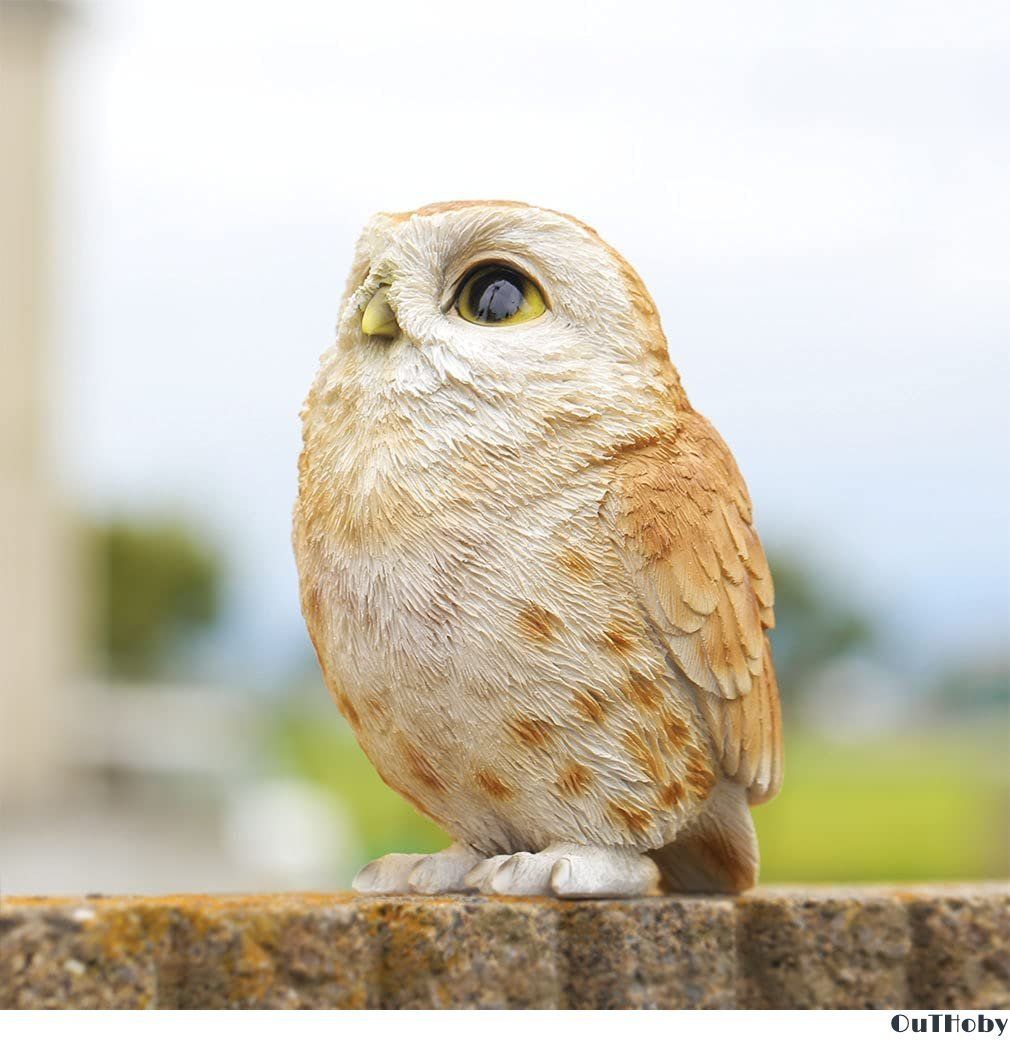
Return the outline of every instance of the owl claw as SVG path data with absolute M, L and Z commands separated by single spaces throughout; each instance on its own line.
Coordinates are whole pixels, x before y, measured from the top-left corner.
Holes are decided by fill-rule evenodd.
M 490 887 L 492 879 L 499 867 L 513 855 L 498 855 L 481 861 L 467 873 L 464 881 L 468 888 L 483 893 L 495 893 Z
M 555 894 L 562 895 L 570 889 L 573 875 L 573 868 L 571 858 L 565 857 L 558 860 L 553 867 L 550 878 L 550 885 Z
M 431 894 L 467 892 L 471 889 L 465 882 L 467 875 L 473 867 L 480 862 L 480 856 L 469 848 L 459 844 L 455 844 L 442 852 L 424 857 L 416 864 L 407 879 L 407 886 L 411 893 L 431 895 Z
M 555 844 L 538 853 L 521 852 L 510 855 L 499 855 L 480 862 L 466 875 L 465 884 L 487 895 L 534 896 L 554 896 L 565 898 L 631 897 L 644 895 L 654 890 L 658 880 L 658 869 L 651 859 L 634 851 L 572 844 Z
M 534 896 L 550 894 L 549 881 L 554 859 L 546 852 L 538 853 L 520 852 L 512 855 L 500 855 L 483 862 L 467 876 L 467 881 L 482 893 L 491 895 Z
M 469 889 L 464 882 L 464 878 L 473 866 L 480 862 L 480 856 L 463 844 L 455 844 L 434 855 L 392 853 L 369 863 L 358 872 L 351 885 L 356 892 L 364 894 L 429 894 L 465 892 Z
M 630 850 L 569 844 L 555 844 L 538 853 L 520 852 L 483 859 L 470 847 L 457 843 L 436 854 L 389 854 L 370 863 L 359 871 L 351 886 L 361 894 L 427 894 L 477 892 L 492 896 L 553 896 L 572 899 L 641 896 L 654 890 L 658 880 L 658 869 L 650 858 Z
M 388 894 L 408 892 L 407 881 L 415 866 L 423 859 L 424 855 L 394 853 L 379 858 L 364 866 L 355 876 L 352 882 L 352 887 L 356 892 L 364 894 Z
M 550 887 L 554 895 L 563 898 L 618 898 L 642 896 L 654 891 L 659 881 L 659 872 L 655 863 L 648 857 L 632 851 L 590 849 L 586 854 L 559 858 L 551 872 Z

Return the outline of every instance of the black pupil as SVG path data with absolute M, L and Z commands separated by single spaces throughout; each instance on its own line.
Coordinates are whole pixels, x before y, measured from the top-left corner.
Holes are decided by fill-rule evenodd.
M 524 300 L 523 279 L 519 274 L 507 268 L 493 267 L 473 278 L 467 291 L 470 310 L 479 321 L 490 323 L 501 322 L 512 317 L 521 309 Z

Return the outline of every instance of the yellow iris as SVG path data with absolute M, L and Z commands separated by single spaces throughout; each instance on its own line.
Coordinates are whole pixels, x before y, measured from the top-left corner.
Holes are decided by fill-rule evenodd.
M 547 309 L 539 287 L 529 278 L 513 268 L 499 264 L 488 264 L 475 269 L 465 280 L 458 294 L 456 303 L 459 314 L 469 322 L 486 325 L 511 325 L 529 321 L 542 315 Z

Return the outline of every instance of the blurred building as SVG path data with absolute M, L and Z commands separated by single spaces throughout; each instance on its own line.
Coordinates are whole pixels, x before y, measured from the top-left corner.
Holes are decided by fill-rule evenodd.
M 0 795 L 3 817 L 2 881 L 4 892 L 58 892 L 93 889 L 127 890 L 225 889 L 324 884 L 349 872 L 354 841 L 336 810 L 310 787 L 293 779 L 257 777 L 249 764 L 258 745 L 261 707 L 218 689 L 114 685 L 105 680 L 86 681 L 80 649 L 85 599 L 97 596 L 83 580 L 71 519 L 61 497 L 54 435 L 59 426 L 60 394 L 51 220 L 55 161 L 51 111 L 58 39 L 68 8 L 42 0 L 0 0 L 0 345 Z
M 50 412 L 55 406 L 51 373 L 49 210 L 51 175 L 51 142 L 47 132 L 54 42 L 66 9 L 60 4 L 22 0 L 0 0 L 0 156 L 0 383 L 0 699 L 0 785 L 5 805 L 42 795 L 55 779 L 63 760 L 66 688 L 72 659 L 74 581 L 51 455 Z

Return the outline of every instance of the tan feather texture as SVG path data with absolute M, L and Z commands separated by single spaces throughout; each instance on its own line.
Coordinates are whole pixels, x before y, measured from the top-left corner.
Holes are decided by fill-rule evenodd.
M 752 510 L 746 486 L 727 447 L 705 418 L 681 408 L 678 425 L 629 444 L 616 455 L 616 483 L 601 512 L 613 526 L 618 551 L 633 576 L 646 611 L 665 642 L 678 669 L 699 689 L 700 701 L 726 776 L 746 786 L 752 803 L 769 799 L 778 791 L 782 775 L 782 747 L 778 690 L 766 630 L 774 625 L 772 581 L 764 551 L 752 524 Z

